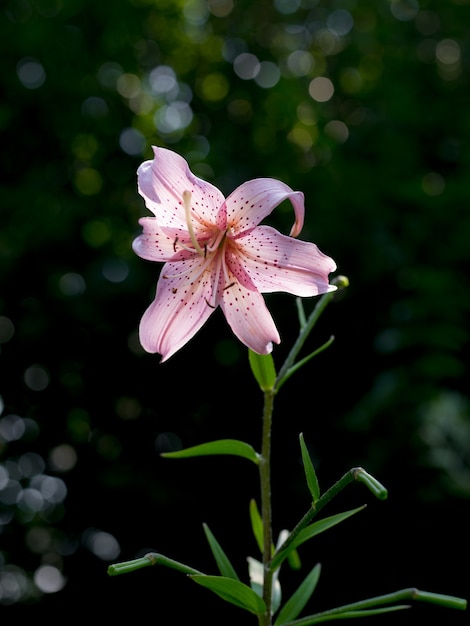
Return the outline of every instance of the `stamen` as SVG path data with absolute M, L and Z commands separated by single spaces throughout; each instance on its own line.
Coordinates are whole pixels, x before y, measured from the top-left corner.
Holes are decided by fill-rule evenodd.
M 201 257 L 206 255 L 204 251 L 199 244 L 195 235 L 191 218 L 191 193 L 188 189 L 183 192 L 183 202 L 185 211 L 186 221 L 190 238 L 193 244 L 195 249 Z
M 219 231 L 214 241 L 211 245 L 206 245 L 207 251 L 208 249 L 210 253 L 218 249 L 222 243 L 226 235 L 226 231 Z

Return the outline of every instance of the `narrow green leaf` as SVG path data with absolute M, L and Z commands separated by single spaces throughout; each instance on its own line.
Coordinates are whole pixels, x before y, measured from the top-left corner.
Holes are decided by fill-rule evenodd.
M 278 616 L 274 626 L 278 626 L 294 619 L 299 615 L 312 595 L 317 585 L 321 570 L 321 565 L 317 564 L 306 577 L 299 587 L 289 599 L 284 606 Z
M 314 504 L 319 499 L 320 495 L 320 490 L 319 485 L 314 467 L 312 462 L 306 445 L 304 439 L 302 432 L 299 437 L 300 441 L 302 460 L 304 468 L 307 484 L 312 497 Z
M 277 569 L 292 550 L 298 547 L 306 541 L 336 525 L 350 517 L 365 508 L 365 505 L 353 510 L 331 516 L 309 525 L 299 531 L 296 537 L 290 542 L 286 548 L 280 547 L 276 552 L 273 557 L 271 565 L 271 569 Z
M 271 354 L 260 355 L 249 349 L 249 362 L 254 376 L 261 390 L 265 392 L 270 391 L 274 388 L 276 377 L 276 373 L 273 359 Z
M 220 455 L 231 455 L 243 457 L 257 464 L 259 463 L 259 456 L 251 445 L 238 440 L 228 439 L 224 439 L 206 443 L 181 450 L 172 452 L 165 452 L 160 455 L 166 458 L 177 458 L 177 459 L 201 456 Z
M 266 610 L 266 605 L 260 596 L 248 586 L 241 582 L 230 578 L 215 576 L 195 575 L 189 577 L 200 585 L 209 589 L 215 593 L 224 600 L 256 615 L 262 615 Z
M 220 572 L 222 576 L 238 580 L 240 579 L 227 556 L 209 528 L 207 524 L 203 524 L 203 528 L 210 547 Z
M 291 569 L 295 570 L 299 570 L 302 566 L 301 562 L 300 557 L 297 550 L 296 549 L 292 549 L 292 550 L 288 552 L 287 557 L 288 563 Z
M 250 502 L 249 509 L 251 523 L 254 536 L 258 546 L 261 553 L 263 553 L 264 540 L 263 537 L 263 524 L 262 519 L 257 506 L 256 502 L 253 498 Z
M 327 611 L 323 614 L 314 615 L 290 622 L 284 622 L 278 626 L 311 626 L 328 621 L 366 617 L 393 612 L 410 608 L 410 605 L 396 605 L 396 606 L 365 610 L 348 611 L 336 613 Z
M 293 547 L 297 547 L 306 541 L 344 521 L 365 508 L 365 505 L 355 509 L 331 516 L 314 523 L 301 530 L 296 538 L 293 542 Z
M 282 385 L 297 371 L 307 363 L 313 358 L 318 355 L 329 347 L 333 342 L 335 338 L 332 335 L 327 341 L 314 351 L 307 356 L 302 359 L 298 362 L 292 365 L 287 369 L 283 375 L 279 375 L 279 379 L 276 386 L 276 392 L 278 392 Z

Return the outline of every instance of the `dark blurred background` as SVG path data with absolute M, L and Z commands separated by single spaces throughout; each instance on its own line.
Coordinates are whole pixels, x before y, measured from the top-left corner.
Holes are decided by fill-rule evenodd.
M 363 486 L 353 485 L 330 506 L 329 514 L 367 503 L 368 509 L 303 548 L 303 572 L 283 577 L 286 596 L 318 560 L 324 572 L 309 612 L 410 586 L 468 597 L 470 458 L 470 413 L 468 393 L 469 318 L 470 4 L 468 0 L 170 0 L 6 0 L 0 11 L 1 140 L 0 163 L 0 601 L 5 618 L 40 618 L 54 622 L 95 614 L 119 623 L 127 612 L 163 623 L 237 624 L 250 618 L 172 570 L 148 569 L 126 577 L 108 578 L 107 565 L 155 550 L 209 573 L 216 572 L 201 526 L 206 521 L 246 580 L 246 555 L 258 556 L 247 516 L 249 499 L 258 496 L 257 471 L 241 458 L 163 460 L 158 453 L 219 438 L 240 438 L 259 448 L 262 400 L 249 371 L 246 350 L 234 340 L 219 310 L 186 347 L 163 365 L 139 348 L 137 329 L 140 316 L 152 300 L 160 267 L 137 258 L 130 249 L 141 216 L 147 214 L 136 188 L 136 167 L 151 156 L 151 144 L 169 147 L 187 158 L 194 172 L 229 193 L 244 180 L 262 176 L 277 177 L 306 194 L 307 217 L 302 239 L 311 240 L 334 259 L 351 284 L 332 301 L 305 349 L 312 350 L 334 334 L 335 344 L 288 382 L 276 400 L 273 446 L 274 531 L 292 527 L 309 505 L 299 458 L 298 435 L 302 431 L 316 464 L 321 487 L 327 488 L 351 467 L 361 464 L 389 488 L 389 500 L 378 503 Z M 273 356 L 279 366 L 298 331 L 294 297 L 278 294 L 266 297 L 283 339 Z M 448 624 L 467 624 L 467 614 L 417 605 L 404 619 L 413 625 L 438 614 Z M 286 233 L 293 215 L 286 203 L 268 221 Z M 397 624 L 404 614 L 367 620 L 367 624 Z

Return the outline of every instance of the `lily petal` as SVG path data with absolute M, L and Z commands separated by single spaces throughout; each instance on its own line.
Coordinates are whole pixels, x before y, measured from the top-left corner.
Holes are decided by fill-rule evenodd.
M 186 250 L 180 246 L 176 246 L 177 241 L 189 243 L 187 232 L 180 229 L 170 228 L 161 228 L 158 223 L 157 219 L 153 217 L 144 217 L 139 220 L 139 224 L 143 227 L 143 232 L 133 242 L 132 247 L 134 252 L 142 258 L 152 261 L 160 262 L 182 260 L 195 254 Z
M 283 201 L 289 199 L 293 205 L 295 216 L 295 221 L 290 233 L 293 237 L 298 235 L 303 227 L 305 210 L 304 205 L 304 194 L 299 191 L 295 191 L 282 182 L 275 179 L 265 178 L 259 178 L 245 182 L 232 192 L 226 200 L 227 212 L 227 223 L 233 229 L 235 237 L 255 227 Z
M 272 350 L 272 343 L 280 344 L 280 337 L 271 315 L 268 310 L 262 296 L 258 291 L 247 289 L 239 283 L 235 282 L 230 286 L 224 289 L 220 301 L 220 305 L 228 323 L 236 337 L 245 345 L 258 354 L 269 354 Z
M 219 210 L 225 199 L 221 191 L 210 183 L 197 177 L 190 171 L 189 166 L 185 159 L 175 152 L 164 148 L 154 147 L 154 159 L 142 163 L 138 169 L 138 189 L 145 201 L 147 208 L 154 213 L 160 226 L 187 228 L 185 214 L 182 200 L 184 191 L 191 191 L 192 213 L 195 217 L 194 228 L 198 234 L 198 221 L 202 224 L 215 223 L 218 216 Z
M 237 239 L 236 243 L 240 262 L 256 287 L 260 292 L 265 293 L 280 291 L 303 297 L 308 297 L 334 290 L 336 288 L 328 283 L 328 274 L 336 269 L 336 264 L 332 259 L 321 252 L 315 244 L 294 239 L 282 234 L 268 226 L 259 226 L 246 235 Z
M 142 346 L 148 353 L 158 353 L 162 355 L 162 362 L 166 360 L 171 356 L 193 337 L 206 321 L 214 310 L 208 303 L 212 293 L 212 280 L 210 271 L 201 272 L 202 257 L 195 257 L 190 259 L 176 263 L 168 263 L 164 265 L 157 286 L 155 299 L 143 316 L 140 323 L 139 334 Z M 190 278 L 194 274 L 194 281 Z

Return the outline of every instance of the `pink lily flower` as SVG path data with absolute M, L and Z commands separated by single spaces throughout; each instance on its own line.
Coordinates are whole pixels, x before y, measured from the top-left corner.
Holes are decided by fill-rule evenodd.
M 334 261 L 320 251 L 315 244 L 294 239 L 301 231 L 304 219 L 304 194 L 275 179 L 261 178 L 243 183 L 226 198 L 216 187 L 192 174 L 186 161 L 175 152 L 154 146 L 154 158 L 141 164 L 138 170 L 138 189 L 153 217 L 144 217 L 139 220 L 144 232 L 134 240 L 133 249 L 143 259 L 165 263 L 158 281 L 155 299 L 144 314 L 140 323 L 140 342 L 147 352 L 160 354 L 164 362 L 193 337 L 219 305 L 229 325 L 240 341 L 256 353 L 267 354 L 280 339 L 276 326 L 261 294 L 280 291 L 304 297 L 317 295 L 336 289 L 328 283 L 328 274 L 336 269 Z M 289 237 L 270 227 L 258 224 L 285 199 L 290 199 L 294 209 L 295 221 Z

